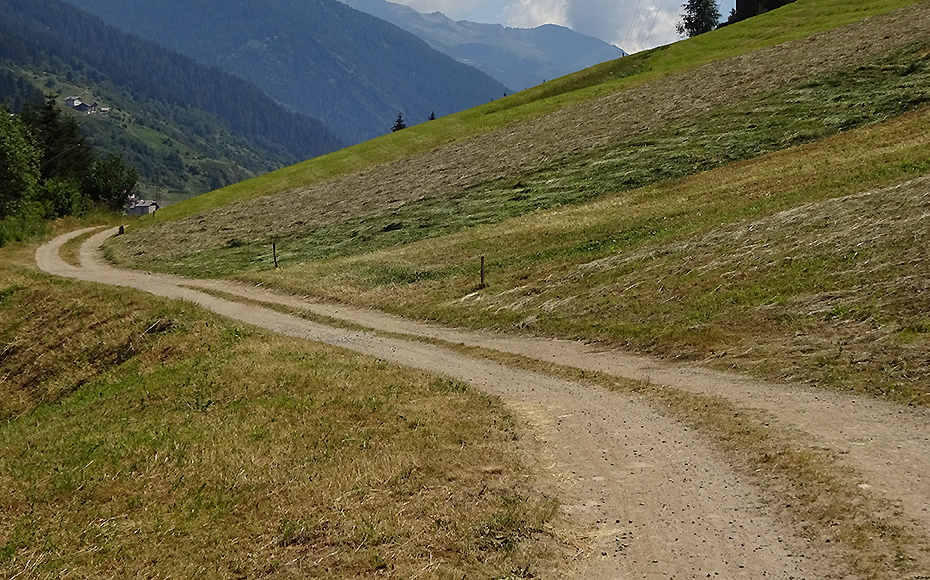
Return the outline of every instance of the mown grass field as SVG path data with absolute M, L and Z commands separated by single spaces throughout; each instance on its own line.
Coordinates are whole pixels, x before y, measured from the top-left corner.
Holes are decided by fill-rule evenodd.
M 707 63 L 811 35 L 916 3 L 912 0 L 849 1 L 845 0 L 799 0 L 781 9 L 714 32 L 603 64 L 526 90 L 482 106 L 422 124 L 246 181 L 229 186 L 170 207 L 153 217 L 151 221 L 170 221 L 213 208 L 316 183 L 422 153 L 450 143 L 457 142 L 512 124 L 540 117 L 570 105 L 614 93 L 659 78 L 698 67 Z
M 506 576 L 512 569 L 538 569 L 547 556 L 534 551 L 550 542 L 555 502 L 532 491 L 516 453 L 514 421 L 498 402 L 460 384 L 321 345 L 268 335 L 208 314 L 188 304 L 158 299 L 137 292 L 50 278 L 32 266 L 33 245 L 13 245 L 0 249 L 0 520 L 0 576 L 8 578 L 245 577 L 290 578 L 408 577 L 445 578 Z
M 661 183 L 817 140 L 898 116 L 930 101 L 930 59 L 925 58 L 926 46 L 919 45 L 869 63 L 852 71 L 838 72 L 711 111 L 626 139 L 623 143 L 558 160 L 531 171 L 502 177 L 447 197 L 423 199 L 386 212 L 350 217 L 324 227 L 296 232 L 276 242 L 282 261 L 287 262 L 354 255 L 453 233 L 469 227 L 491 224 L 552 207 L 578 205 L 609 195 Z M 251 270 L 264 270 L 273 265 L 268 242 L 239 242 L 169 260 L 159 257 L 134 262 L 136 267 L 197 277 L 229 276 Z
M 402 314 L 456 324 L 511 329 L 619 343 L 667 356 L 712 360 L 761 373 L 927 403 L 928 349 L 927 301 L 928 197 L 926 181 L 895 187 L 930 171 L 930 109 L 922 109 L 894 120 L 672 182 L 666 182 L 576 207 L 562 208 L 366 254 L 309 262 L 243 274 L 244 278 L 332 299 L 346 298 Z M 489 288 L 478 290 L 478 256 L 487 256 Z

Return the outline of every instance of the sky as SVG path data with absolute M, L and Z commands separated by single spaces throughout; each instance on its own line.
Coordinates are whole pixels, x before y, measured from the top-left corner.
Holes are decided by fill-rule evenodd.
M 497 23 L 512 27 L 530 28 L 549 23 L 562 25 L 582 34 L 595 37 L 616 45 L 630 53 L 670 43 L 680 39 L 673 29 L 679 17 L 683 0 L 389 0 L 394 2 L 407 5 L 423 13 L 438 11 L 455 20 L 466 20 L 484 23 Z M 718 0 L 721 15 L 725 19 L 735 5 L 735 0 Z

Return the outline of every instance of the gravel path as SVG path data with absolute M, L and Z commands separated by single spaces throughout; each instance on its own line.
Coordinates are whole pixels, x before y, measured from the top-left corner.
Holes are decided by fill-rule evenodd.
M 930 538 L 930 485 L 924 475 L 930 472 L 930 412 L 788 385 L 765 384 L 689 366 L 678 366 L 618 352 L 600 352 L 582 343 L 516 337 L 443 328 L 367 310 L 321 304 L 236 283 L 198 280 L 111 268 L 100 258 L 99 247 L 113 230 L 92 235 L 81 247 L 81 267 L 68 266 L 59 256 L 60 245 L 84 231 L 68 233 L 39 248 L 35 257 L 40 268 L 49 273 L 88 281 L 136 288 L 161 296 L 188 300 L 232 318 L 286 335 L 318 341 L 468 382 L 478 389 L 500 396 L 524 423 L 524 440 L 547 491 L 560 498 L 565 513 L 591 537 L 590 548 L 576 561 L 541 576 L 548 578 L 735 578 L 849 578 L 838 563 L 843 556 L 829 544 L 815 546 L 792 535 L 791 529 L 768 514 L 759 489 L 732 469 L 712 445 L 680 423 L 658 414 L 639 397 L 563 380 L 464 355 L 433 344 L 322 325 L 259 306 L 226 300 L 201 292 L 198 288 L 296 307 L 377 330 L 427 337 L 519 354 L 533 358 L 723 397 L 742 407 L 763 410 L 777 424 L 807 435 L 813 445 L 835 449 L 862 478 L 862 484 L 900 507 L 917 537 Z

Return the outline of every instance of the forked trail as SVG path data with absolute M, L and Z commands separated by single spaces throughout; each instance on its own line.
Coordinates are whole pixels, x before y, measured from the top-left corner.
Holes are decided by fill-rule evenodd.
M 542 484 L 562 502 L 565 513 L 592 537 L 591 548 L 561 570 L 545 573 L 549 578 L 746 578 L 849 578 L 842 545 L 801 540 L 789 524 L 778 519 L 752 478 L 733 469 L 712 442 L 676 420 L 660 414 L 641 397 L 511 367 L 415 339 L 421 337 L 496 350 L 544 361 L 723 398 L 738 407 L 761 411 L 771 425 L 797 434 L 807 445 L 832 449 L 857 478 L 864 494 L 875 494 L 896 512 L 895 521 L 921 542 L 930 538 L 930 411 L 793 385 L 770 384 L 684 365 L 676 365 L 614 351 L 604 352 L 583 343 L 518 337 L 438 327 L 362 309 L 324 304 L 227 281 L 207 281 L 112 268 L 103 262 L 98 248 L 113 230 L 96 233 L 80 247 L 81 267 L 66 264 L 58 254 L 62 244 L 85 230 L 59 237 L 38 249 L 35 261 L 47 273 L 93 282 L 132 287 L 161 296 L 188 300 L 223 315 L 279 333 L 339 346 L 381 359 L 469 382 L 476 388 L 498 396 L 522 419 L 526 443 Z M 215 297 L 216 292 L 305 310 L 379 332 L 347 330 L 313 322 L 261 306 Z M 920 578 L 930 575 L 925 562 L 917 562 L 893 577 Z M 384 332 L 410 335 L 409 341 Z

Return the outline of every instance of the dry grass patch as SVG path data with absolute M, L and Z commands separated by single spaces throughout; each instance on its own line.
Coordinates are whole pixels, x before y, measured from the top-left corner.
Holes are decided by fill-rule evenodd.
M 0 374 L 4 412 L 0 432 L 0 576 L 109 578 L 175 576 L 291 578 L 406 577 L 432 578 L 501 577 L 513 570 L 536 569 L 557 555 L 549 523 L 556 503 L 534 491 L 516 456 L 516 425 L 499 403 L 460 384 L 336 349 L 239 327 L 180 302 L 162 300 L 136 292 L 49 278 L 30 267 L 34 246 L 0 249 Z

